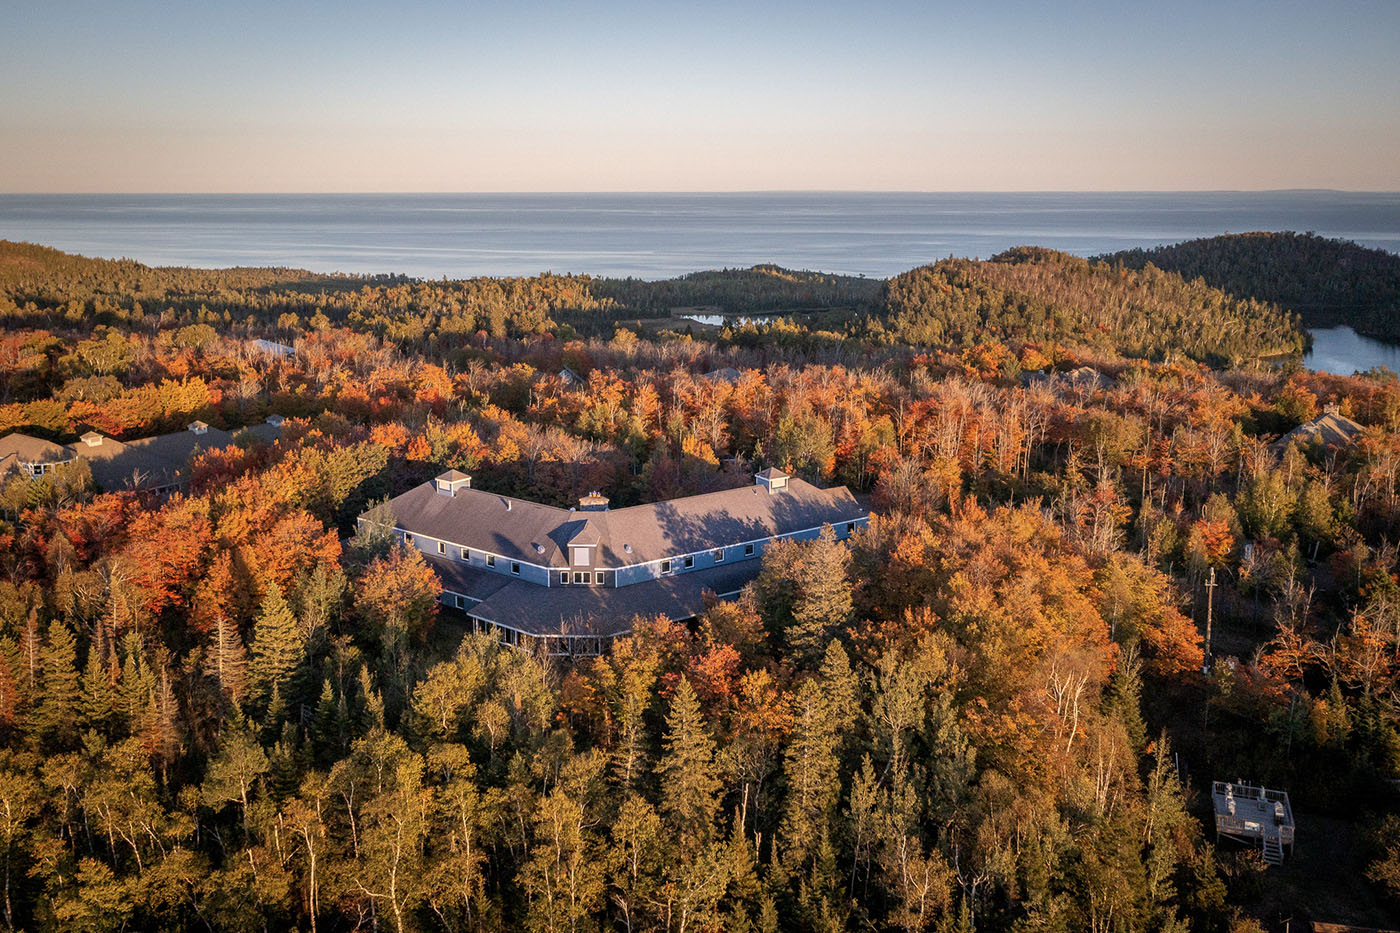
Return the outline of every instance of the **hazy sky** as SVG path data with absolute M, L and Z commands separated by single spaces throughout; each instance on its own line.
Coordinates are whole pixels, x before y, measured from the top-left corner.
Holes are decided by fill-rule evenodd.
M 683 7 L 659 2 L 327 3 L 263 0 L 74 3 L 63 0 L 9 0 L 0 23 L 0 192 L 546 191 L 811 189 L 934 190 L 1400 188 L 1400 0 L 1126 3 L 966 0 L 960 2 L 750 4 L 719 2 Z

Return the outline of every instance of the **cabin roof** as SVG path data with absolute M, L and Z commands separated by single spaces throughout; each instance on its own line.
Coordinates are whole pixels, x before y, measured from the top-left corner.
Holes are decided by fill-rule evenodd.
M 1287 448 L 1289 444 L 1296 442 L 1305 446 L 1318 443 L 1325 447 L 1345 447 L 1355 442 L 1365 430 L 1363 426 L 1351 419 L 1336 412 L 1328 412 L 1300 425 L 1281 437 L 1272 446 L 1275 452 L 1280 453 Z

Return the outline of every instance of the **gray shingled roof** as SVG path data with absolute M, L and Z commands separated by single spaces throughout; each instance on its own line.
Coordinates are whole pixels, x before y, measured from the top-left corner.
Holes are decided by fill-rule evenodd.
M 89 461 L 94 480 L 101 487 L 110 490 L 134 486 L 156 487 L 174 484 L 179 481 L 179 474 L 197 450 L 222 448 L 233 443 L 232 434 L 210 427 L 204 434 L 197 434 L 188 430 L 123 442 L 105 437 L 99 446 L 80 445 L 77 449 L 80 456 Z M 132 482 L 137 475 L 141 479 L 137 485 Z
M 234 443 L 234 434 L 215 428 L 208 428 L 199 435 L 188 429 L 124 442 L 92 431 L 85 432 L 77 443 L 66 447 L 15 432 L 0 438 L 0 466 L 10 455 L 23 462 L 57 463 L 79 457 L 89 462 L 94 481 L 101 487 L 110 490 L 130 487 L 134 477 L 139 475 L 141 487 L 164 486 L 178 482 L 180 473 L 196 451 L 222 448 Z M 242 429 L 269 443 L 281 436 L 281 426 L 262 423 Z M 100 438 L 100 443 L 94 446 L 85 442 L 91 438 Z
M 13 432 L 0 438 L 0 458 L 13 454 L 21 461 L 27 463 L 59 463 L 72 459 L 74 455 L 72 449 L 52 442 L 17 432 Z
M 674 621 L 694 617 L 704 610 L 706 594 L 728 595 L 738 591 L 758 574 L 762 562 L 752 559 L 725 566 L 686 573 L 622 587 L 575 585 L 545 587 L 484 572 L 477 573 L 502 579 L 505 584 L 485 596 L 470 593 L 483 601 L 465 608 L 470 616 L 530 634 L 593 634 L 607 637 L 627 632 L 636 616 L 663 616 Z M 435 569 L 451 562 L 433 561 Z M 445 588 L 462 593 L 449 584 L 444 577 Z
M 1318 442 L 1325 447 L 1339 447 L 1351 445 L 1364 431 L 1364 427 L 1349 418 L 1335 412 L 1329 412 L 1302 424 L 1283 436 L 1271 446 L 1277 452 L 1281 452 L 1295 441 L 1305 446 Z
M 390 501 L 399 529 L 514 559 L 551 567 L 568 567 L 565 547 L 577 537 L 580 543 L 597 544 L 597 565 L 617 567 L 648 562 L 864 518 L 867 514 L 845 487 L 822 489 L 792 477 L 785 488 L 774 493 L 756 485 L 609 511 L 575 512 L 473 489 L 461 489 L 452 498 L 438 492 L 433 483 L 424 483 Z

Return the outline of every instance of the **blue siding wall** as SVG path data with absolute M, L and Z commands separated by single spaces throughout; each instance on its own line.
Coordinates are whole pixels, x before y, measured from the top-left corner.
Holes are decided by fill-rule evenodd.
M 519 562 L 520 574 L 511 573 L 512 560 L 501 556 L 496 557 L 494 566 L 487 565 L 487 554 L 472 548 L 470 552 L 470 566 L 516 579 L 522 579 L 538 585 L 549 585 L 549 570 L 523 562 Z M 438 539 L 411 532 L 413 539 L 411 544 L 423 553 L 458 563 L 469 563 L 460 560 L 461 547 L 446 541 L 446 554 L 438 553 Z M 397 534 L 402 541 L 402 529 Z

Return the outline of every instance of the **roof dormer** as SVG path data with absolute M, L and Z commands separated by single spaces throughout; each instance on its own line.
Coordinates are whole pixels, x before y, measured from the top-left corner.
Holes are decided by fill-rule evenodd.
M 470 475 L 451 469 L 437 476 L 435 482 L 437 493 L 450 497 L 455 497 L 459 489 L 469 489 L 471 485 L 471 479 Z
M 772 494 L 787 488 L 789 476 L 783 471 L 771 467 L 755 474 L 755 484 L 766 489 Z

